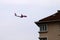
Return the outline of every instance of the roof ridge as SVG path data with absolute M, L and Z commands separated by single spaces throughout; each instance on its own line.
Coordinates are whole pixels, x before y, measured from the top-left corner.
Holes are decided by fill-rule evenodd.
M 60 11 L 59 9 L 56 13 L 44 18 L 38 21 L 40 22 L 41 20 L 41 22 L 44 21 L 49 21 L 56 20 L 60 20 Z

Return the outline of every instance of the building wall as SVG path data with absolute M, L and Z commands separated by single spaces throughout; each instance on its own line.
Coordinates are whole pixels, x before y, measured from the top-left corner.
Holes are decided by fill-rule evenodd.
M 44 37 L 42 38 L 47 37 L 48 40 L 60 40 L 60 23 L 58 22 L 53 22 L 55 23 L 50 23 L 46 24 L 48 25 L 48 32 L 44 33 L 41 33 L 39 34 L 40 38 Z

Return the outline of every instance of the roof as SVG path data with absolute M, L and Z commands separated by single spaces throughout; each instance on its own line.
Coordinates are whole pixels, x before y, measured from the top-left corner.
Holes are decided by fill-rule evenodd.
M 40 22 L 38 23 L 50 22 L 56 21 L 60 21 L 60 10 L 58 10 L 57 13 L 56 13 L 45 18 L 38 21 L 39 22 L 34 22 L 36 23 Z

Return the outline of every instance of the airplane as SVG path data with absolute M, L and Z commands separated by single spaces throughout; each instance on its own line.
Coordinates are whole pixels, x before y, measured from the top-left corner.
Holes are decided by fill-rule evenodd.
M 20 16 L 15 13 L 16 18 L 17 17 L 23 18 L 24 17 L 28 17 L 25 15 L 20 14 L 22 15 Z

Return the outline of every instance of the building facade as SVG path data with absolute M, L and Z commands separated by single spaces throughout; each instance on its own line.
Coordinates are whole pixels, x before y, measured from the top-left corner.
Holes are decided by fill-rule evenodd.
M 54 14 L 49 16 L 36 22 L 35 23 L 39 28 L 40 29 L 39 34 L 39 40 L 60 40 L 60 10 L 59 10 Z

